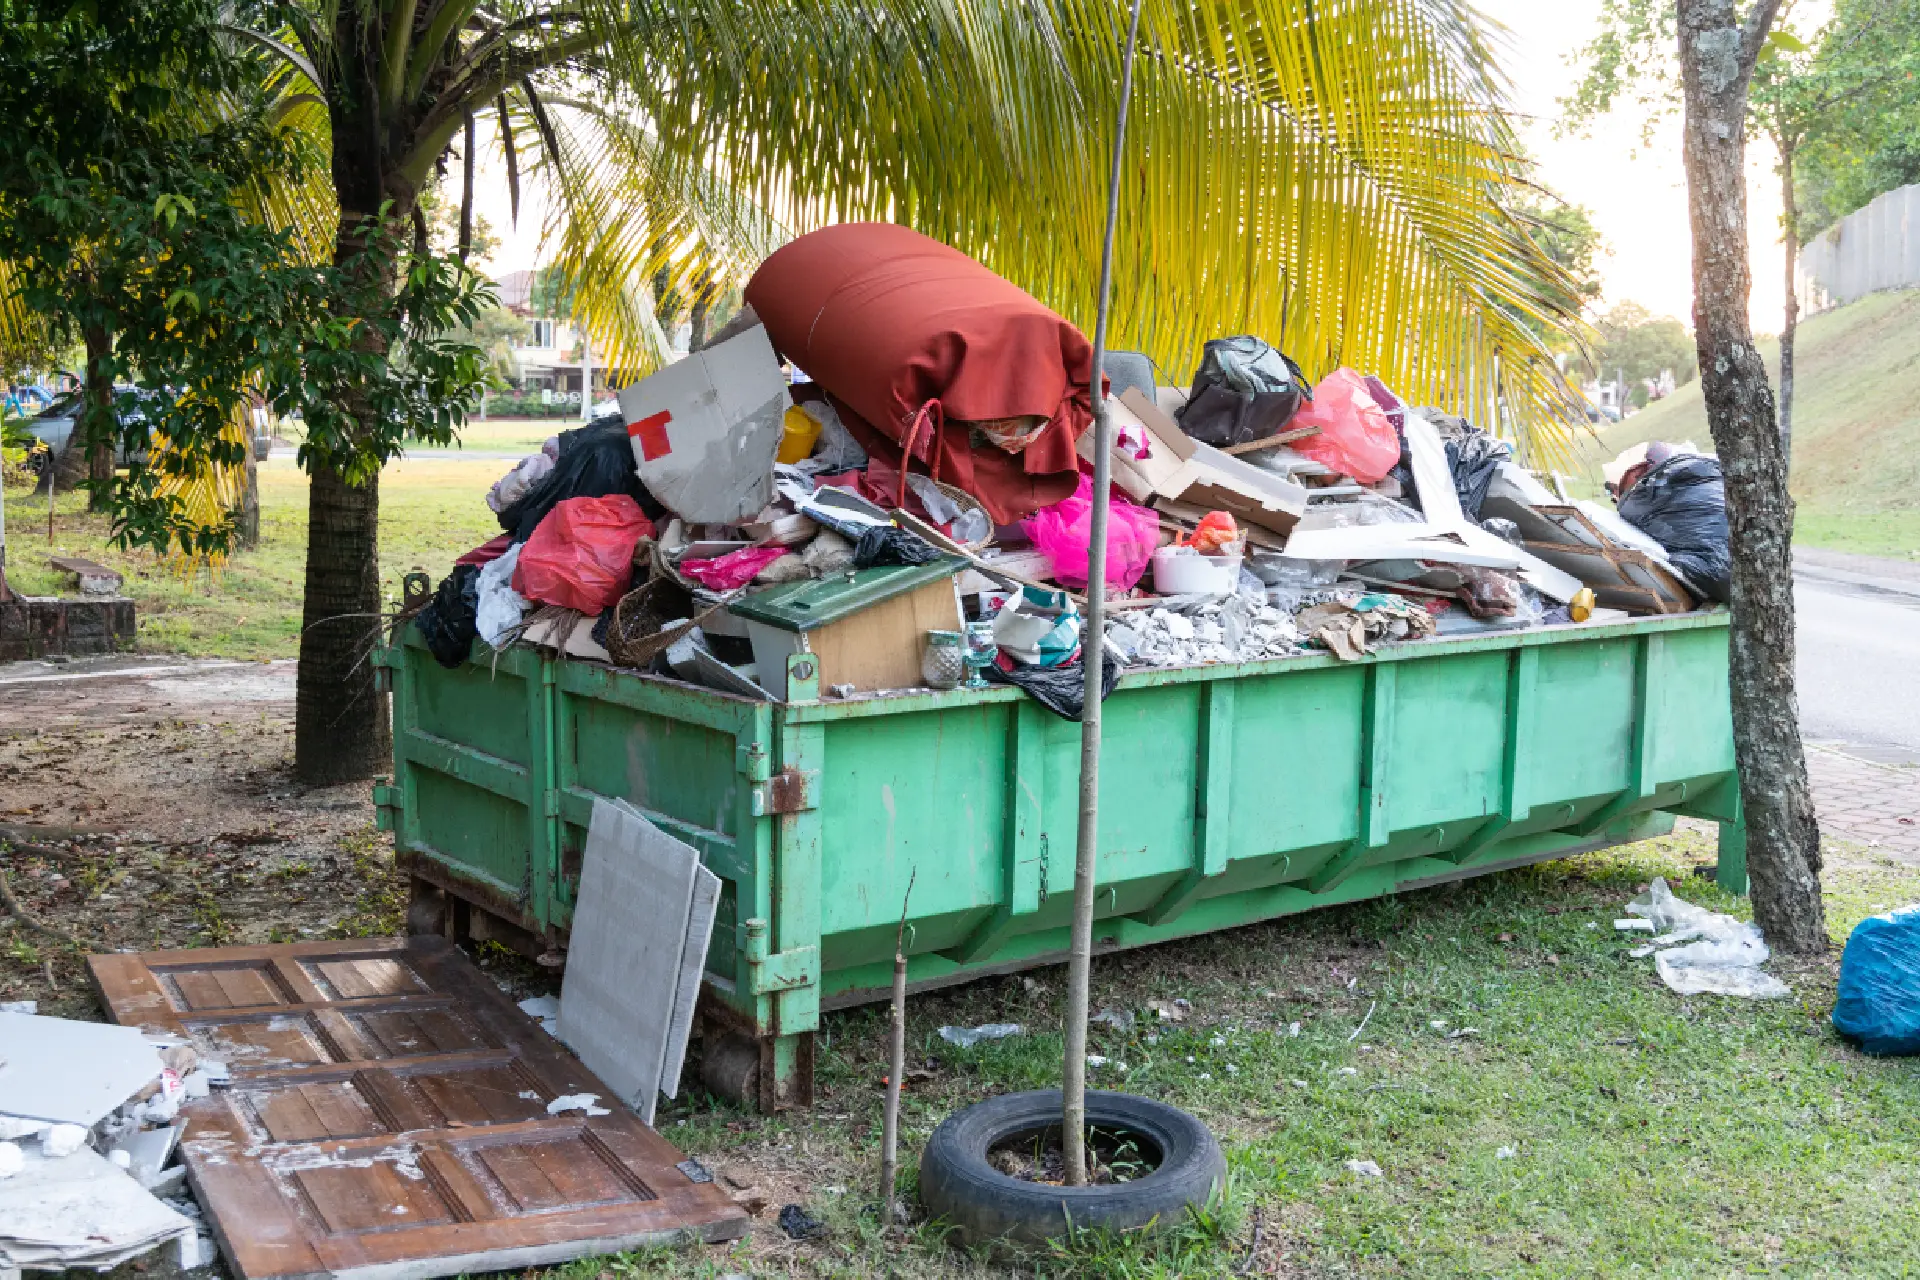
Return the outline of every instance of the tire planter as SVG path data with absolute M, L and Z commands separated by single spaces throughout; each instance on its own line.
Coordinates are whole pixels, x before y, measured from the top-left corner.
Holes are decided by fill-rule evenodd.
M 1151 1174 L 1123 1183 L 1081 1187 L 1055 1186 L 1013 1178 L 989 1164 L 989 1152 L 1005 1142 L 1059 1127 L 1062 1094 L 1057 1089 L 996 1096 L 952 1115 L 935 1130 L 922 1158 L 919 1179 L 921 1196 L 931 1214 L 950 1223 L 966 1245 L 1006 1242 L 1036 1244 L 1088 1229 L 1122 1232 L 1168 1228 L 1184 1220 L 1188 1206 L 1204 1205 L 1224 1182 L 1225 1160 L 1218 1143 L 1200 1120 L 1163 1102 L 1128 1094 L 1094 1091 L 1085 1094 L 1089 1127 L 1125 1133 L 1157 1149 L 1161 1159 Z

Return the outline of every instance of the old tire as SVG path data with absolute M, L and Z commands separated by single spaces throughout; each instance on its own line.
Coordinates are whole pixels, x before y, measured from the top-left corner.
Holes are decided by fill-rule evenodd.
M 1188 1208 L 1205 1204 L 1220 1188 L 1226 1171 L 1223 1153 L 1209 1130 L 1193 1116 L 1159 1101 L 1122 1093 L 1089 1091 L 1085 1097 L 1089 1126 L 1131 1133 L 1157 1147 L 1162 1157 L 1152 1173 L 1129 1182 L 1101 1186 L 1063 1187 L 1025 1181 L 1003 1174 L 988 1162 L 988 1152 L 1005 1140 L 1060 1124 L 1061 1092 L 1055 1089 L 997 1096 L 952 1115 L 936 1129 L 922 1158 L 919 1180 L 921 1197 L 931 1213 L 951 1225 L 965 1244 L 1010 1243 L 1035 1244 L 1089 1228 L 1117 1232 L 1170 1228 L 1185 1220 Z

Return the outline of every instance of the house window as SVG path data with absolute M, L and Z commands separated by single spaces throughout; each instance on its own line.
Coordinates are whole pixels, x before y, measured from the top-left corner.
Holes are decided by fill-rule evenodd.
M 532 335 L 531 340 L 531 346 L 538 348 L 551 348 L 554 344 L 554 322 L 549 319 L 538 319 L 531 322 Z

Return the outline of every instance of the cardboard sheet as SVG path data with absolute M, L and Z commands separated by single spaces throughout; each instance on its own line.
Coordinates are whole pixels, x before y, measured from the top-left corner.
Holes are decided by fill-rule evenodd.
M 1113 483 L 1137 502 L 1160 508 L 1176 503 L 1207 510 L 1226 510 L 1239 521 L 1286 535 L 1306 510 L 1307 490 L 1284 477 L 1189 438 L 1158 406 L 1136 389 L 1129 389 L 1121 398 L 1108 400 L 1108 411 L 1114 422 L 1116 440 L 1121 426 L 1129 426 L 1146 435 L 1150 442 L 1146 458 L 1136 458 L 1117 448 L 1112 457 Z M 1082 456 L 1091 458 L 1091 431 L 1078 442 Z
M 782 435 L 782 418 L 789 401 L 785 379 L 764 328 L 756 325 L 738 335 L 670 365 L 617 394 L 641 479 L 657 499 L 688 523 L 740 524 L 751 520 L 767 506 L 773 494 L 773 467 Z

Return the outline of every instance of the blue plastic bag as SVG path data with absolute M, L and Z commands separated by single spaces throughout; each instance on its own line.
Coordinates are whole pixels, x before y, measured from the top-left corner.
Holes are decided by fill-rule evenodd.
M 1845 945 L 1832 1021 L 1837 1032 L 1870 1054 L 1883 1056 L 1920 1054 L 1920 906 L 1909 906 L 1893 913 L 1867 918 L 1856 927 Z

